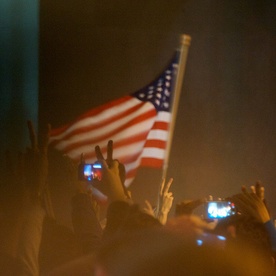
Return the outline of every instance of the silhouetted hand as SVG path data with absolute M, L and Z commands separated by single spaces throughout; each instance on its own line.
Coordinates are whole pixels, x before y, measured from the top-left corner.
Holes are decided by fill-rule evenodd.
M 24 159 L 26 179 L 26 184 L 30 187 L 32 197 L 35 198 L 40 197 L 44 193 L 47 186 L 48 168 L 48 159 L 47 155 L 48 151 L 48 146 L 49 138 L 51 127 L 49 124 L 47 127 L 47 131 L 43 134 L 41 144 L 39 147 L 37 137 L 32 122 L 28 120 L 29 139 L 30 137 L 31 147 L 28 147 Z
M 259 181 L 257 181 L 255 185 L 254 187 L 254 185 L 250 186 L 251 193 L 252 193 L 256 194 L 263 202 L 265 199 L 265 189 Z M 246 186 L 242 186 L 241 190 L 242 190 L 243 193 L 247 193 L 248 192 Z
M 47 187 L 48 165 L 47 151 L 50 126 L 48 126 L 48 130 L 43 137 L 41 147 L 38 147 L 37 137 L 34 130 L 33 124 L 28 120 L 28 129 L 31 146 L 27 148 L 25 153 L 19 152 L 16 160 L 13 160 L 10 153 L 7 151 L 5 156 L 6 160 L 6 170 L 3 176 L 5 177 L 4 181 L 7 188 L 6 190 L 9 200 L 6 200 L 7 204 L 11 206 L 17 206 L 17 213 L 18 212 L 23 209 L 23 205 L 30 203 L 30 201 L 34 202 L 40 201 Z M 18 207 L 21 203 L 21 208 Z
M 38 270 L 38 266 L 37 259 L 41 237 L 43 220 L 45 215 L 44 207 L 52 207 L 46 204 L 50 202 L 45 200 L 45 195 L 47 186 L 48 166 L 47 151 L 50 126 L 48 126 L 48 130 L 42 138 L 41 148 L 38 146 L 37 137 L 32 123 L 28 120 L 28 128 L 31 146 L 27 148 L 26 153 L 19 153 L 17 160 L 13 162 L 10 153 L 6 153 L 6 176 L 4 184 L 6 188 L 1 194 L 5 199 L 3 206 L 2 222 L 4 227 L 1 227 L 2 235 L 1 247 L 3 252 L 8 255 L 23 260 L 24 266 L 28 270 Z
M 173 181 L 173 178 L 170 178 L 168 182 L 166 184 L 165 179 L 163 179 L 161 184 L 160 187 L 158 200 L 156 212 L 156 216 L 163 225 L 166 223 L 168 214 L 170 212 L 174 198 L 173 197 L 172 192 L 169 192 L 169 190 Z
M 89 181 L 87 181 L 81 180 L 79 175 L 84 172 L 80 172 L 80 171 L 82 168 L 83 170 L 82 165 L 85 164 L 84 156 L 85 155 L 81 154 L 79 164 L 75 164 L 77 163 L 75 162 L 66 155 L 63 156 L 63 160 L 65 161 L 66 169 L 68 177 L 68 180 L 73 186 L 76 190 L 77 193 L 90 193 L 92 187 L 92 183 Z
M 261 198 L 255 193 L 248 193 L 248 192 L 244 190 L 243 193 L 237 194 L 231 197 L 232 202 L 236 205 L 238 209 L 242 214 L 247 215 L 253 217 L 258 221 L 262 223 L 266 223 L 270 220 L 270 216 L 265 204 Z
M 118 200 L 126 200 L 128 195 L 125 188 L 123 183 L 125 176 L 124 166 L 117 160 L 113 160 L 113 140 L 109 140 L 107 147 L 107 159 L 104 158 L 100 147 L 98 146 L 95 147 L 95 151 L 97 158 L 98 162 L 102 165 L 102 170 L 103 172 L 101 181 L 95 181 L 93 185 L 96 188 L 101 192 L 107 196 L 110 202 Z

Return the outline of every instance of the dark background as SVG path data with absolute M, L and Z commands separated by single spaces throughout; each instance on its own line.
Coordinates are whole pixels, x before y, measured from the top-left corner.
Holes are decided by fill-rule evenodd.
M 275 0 L 195 0 L 191 1 L 169 0 L 110 1 L 80 0 L 40 0 L 39 60 L 39 122 L 40 126 L 50 122 L 54 128 L 69 122 L 85 111 L 108 101 L 131 93 L 148 83 L 161 71 L 177 47 L 180 34 L 189 34 L 192 38 L 179 106 L 168 174 L 175 179 L 171 189 L 177 202 L 186 199 L 194 199 L 211 195 L 215 197 L 224 197 L 239 192 L 241 185 L 253 185 L 257 179 L 265 183 L 267 200 L 272 211 L 276 213 L 276 156 L 276 72 L 276 25 L 274 17 L 276 13 Z M 55 159 L 51 179 L 51 187 L 57 216 L 64 223 L 70 223 L 70 196 L 74 189 L 58 171 L 63 171 L 63 164 Z M 134 199 L 141 204 L 147 198 L 154 204 L 162 171 L 141 168 L 135 181 L 131 186 Z
M 24 149 L 28 141 L 28 135 L 26 125 L 26 119 L 32 120 L 36 127 L 38 120 L 38 90 L 39 52 L 39 5 L 38 0 L 1 0 L 0 3 L 0 149 L 1 153 L 8 149 L 14 152 Z

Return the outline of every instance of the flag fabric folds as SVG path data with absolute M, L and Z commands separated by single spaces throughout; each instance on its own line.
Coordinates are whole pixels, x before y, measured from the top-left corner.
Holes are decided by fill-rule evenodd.
M 95 146 L 99 145 L 105 154 L 108 140 L 113 140 L 113 157 L 125 165 L 126 173 L 126 180 L 125 185 L 128 187 L 133 180 L 140 166 L 144 166 L 156 168 L 161 168 L 164 160 L 170 120 L 171 118 L 171 103 L 173 88 L 178 66 L 178 57 L 177 53 L 163 72 L 153 81 L 149 84 L 136 92 L 92 109 L 79 117 L 73 122 L 60 128 L 51 130 L 50 144 L 60 151 L 74 160 L 79 161 L 83 152 L 86 163 L 93 163 L 97 160 L 94 151 Z

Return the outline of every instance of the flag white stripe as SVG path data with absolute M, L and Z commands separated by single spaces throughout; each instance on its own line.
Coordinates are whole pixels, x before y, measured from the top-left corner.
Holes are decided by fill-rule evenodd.
M 79 143 L 79 142 L 92 140 L 99 139 L 99 137 L 104 136 L 112 135 L 112 138 L 115 142 L 118 138 L 124 137 L 127 138 L 131 136 L 135 135 L 141 132 L 141 131 L 150 130 L 154 122 L 154 117 L 152 117 L 140 122 L 130 126 L 113 135 L 111 133 L 121 126 L 124 122 L 125 124 L 126 120 L 120 120 L 115 122 L 111 124 L 106 125 L 96 130 L 93 130 L 88 132 L 84 132 L 80 134 L 76 135 L 68 140 L 61 140 L 58 144 L 57 142 L 56 148 L 60 150 L 64 150 L 67 147 L 75 143 Z M 132 115 L 128 120 L 133 119 Z M 92 144 L 90 144 L 90 146 L 95 146 Z M 105 140 L 106 142 L 106 137 Z
M 138 135 L 143 132 L 140 131 L 142 130 L 146 132 L 146 130 L 149 131 L 153 123 L 154 119 L 152 118 L 145 121 L 126 129 L 125 129 L 119 133 L 109 138 L 112 139 L 114 143 L 119 142 L 123 139 L 127 139 L 127 138 L 131 139 L 132 136 Z M 67 153 L 70 157 L 74 159 L 84 152 L 88 152 L 92 150 L 94 150 L 95 146 L 98 145 L 101 147 L 106 145 L 106 140 L 109 140 L 105 138 L 103 141 L 97 140 L 97 143 L 93 144 L 93 143 L 80 146 L 71 150 L 67 151 Z M 141 148 L 142 147 L 145 141 L 145 139 L 143 139 Z M 124 152 L 128 153 L 130 152 L 126 152 L 124 148 Z M 116 152 L 116 149 L 114 149 L 114 152 Z M 93 139 L 93 136 L 90 138 Z M 60 147 L 57 148 L 60 149 Z
M 148 135 L 147 140 L 155 140 L 166 141 L 168 136 L 168 131 L 162 130 L 151 130 Z
M 127 157 L 136 156 L 136 155 L 138 156 L 142 154 L 143 147 L 144 143 L 144 141 L 140 141 L 142 142 L 133 143 L 130 145 L 119 147 L 114 148 L 113 153 L 113 158 L 116 159 L 120 160 L 125 158 L 126 156 L 126 153 L 130 153 L 127 156 Z M 91 162 L 95 162 L 96 160 L 96 158 L 88 158 L 86 161 L 90 163 Z M 124 165 L 128 164 L 125 162 L 124 161 Z M 125 152 L 122 152 L 122 148 L 123 150 Z M 131 164 L 131 163 L 127 163 L 129 164 Z
M 164 122 L 169 123 L 171 119 L 171 113 L 163 111 L 159 111 L 156 117 L 156 121 L 159 122 Z
M 127 172 L 133 170 L 138 168 L 136 167 L 139 167 L 141 161 L 141 157 L 138 158 L 138 159 L 133 162 L 129 163 L 125 163 L 124 166 L 125 164 L 125 168 Z
M 151 147 L 145 147 L 143 150 L 142 154 L 142 158 L 149 158 L 164 159 L 165 151 L 164 149 L 155 148 Z
M 68 134 L 78 129 L 96 124 L 98 124 L 100 119 L 102 121 L 107 120 L 111 117 L 115 115 L 119 115 L 120 113 L 124 113 L 125 111 L 138 105 L 142 102 L 136 98 L 132 97 L 130 97 L 128 101 L 122 103 L 109 109 L 104 110 L 95 116 L 90 117 L 82 119 L 76 122 L 70 127 L 62 133 L 58 135 L 54 136 L 51 137 L 51 141 L 57 139 L 61 139 Z

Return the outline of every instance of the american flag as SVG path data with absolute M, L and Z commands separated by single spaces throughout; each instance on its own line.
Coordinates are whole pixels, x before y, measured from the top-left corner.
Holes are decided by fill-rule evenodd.
M 149 84 L 136 92 L 92 109 L 81 116 L 71 123 L 60 128 L 54 129 L 51 132 L 50 142 L 54 147 L 74 160 L 79 161 L 83 152 L 86 163 L 94 163 L 96 160 L 94 149 L 97 144 L 101 147 L 103 154 L 105 154 L 108 140 L 113 140 L 113 157 L 117 159 L 125 165 L 126 175 L 125 187 L 128 187 L 134 179 L 139 167 L 144 166 L 156 168 L 161 168 L 165 157 L 166 143 L 168 137 L 169 125 L 171 117 L 171 103 L 172 93 L 178 65 L 178 56 L 176 53 L 173 59 L 163 72 L 153 81 Z

